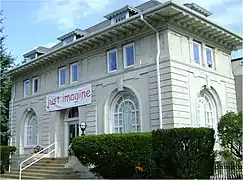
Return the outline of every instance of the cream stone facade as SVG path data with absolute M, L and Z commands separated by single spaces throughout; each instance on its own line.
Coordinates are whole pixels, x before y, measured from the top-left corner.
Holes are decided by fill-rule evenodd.
M 83 121 L 87 123 L 86 135 L 94 134 L 134 132 L 148 132 L 158 128 L 189 127 L 212 127 L 216 129 L 219 118 L 228 111 L 237 111 L 237 105 L 234 78 L 231 67 L 231 51 L 236 49 L 243 42 L 241 37 L 211 22 L 204 16 L 187 7 L 170 2 L 162 4 L 156 1 L 150 1 L 135 8 L 127 6 L 108 16 L 108 20 L 86 30 L 72 32 L 60 38 L 62 40 L 75 33 L 80 36 L 71 43 L 60 43 L 47 52 L 19 67 L 10 71 L 13 81 L 12 100 L 10 106 L 10 111 L 12 136 L 11 145 L 18 147 L 18 156 L 25 156 L 36 145 L 46 146 L 55 143 L 57 157 L 68 157 L 68 146 L 71 138 L 80 134 L 79 124 Z M 52 111 L 46 111 L 47 96 L 58 93 L 71 92 L 91 84 L 91 103 Z M 115 20 L 117 14 L 124 11 L 129 13 L 123 18 Z M 78 74 L 76 81 L 72 83 L 76 76 L 74 71 Z M 130 58 L 134 56 L 130 62 L 125 57 Z M 73 62 L 78 65 L 72 66 Z
M 232 69 L 235 80 L 236 95 L 237 101 L 237 106 L 238 112 L 243 111 L 243 102 L 242 98 L 243 94 L 243 89 L 242 91 L 243 87 L 243 57 L 235 59 L 232 59 L 231 63 L 232 61 Z

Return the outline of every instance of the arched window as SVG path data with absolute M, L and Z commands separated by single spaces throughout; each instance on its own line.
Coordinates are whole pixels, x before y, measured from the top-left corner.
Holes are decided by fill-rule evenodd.
M 199 121 L 199 126 L 202 127 L 208 127 L 215 128 L 215 126 L 217 123 L 217 111 L 215 102 L 213 96 L 208 91 L 204 90 L 202 90 L 199 95 L 198 101 L 197 104 L 197 118 Z
M 139 121 L 140 123 L 139 108 L 138 101 L 134 93 L 131 92 L 127 90 L 121 93 L 120 93 L 114 98 L 111 109 L 112 109 L 111 114 L 112 132 L 115 133 L 122 133 L 139 132 L 140 130 Z
M 37 117 L 35 113 L 32 110 L 31 113 L 30 111 L 26 117 L 25 124 L 25 145 L 28 146 L 33 146 L 37 145 L 38 131 Z

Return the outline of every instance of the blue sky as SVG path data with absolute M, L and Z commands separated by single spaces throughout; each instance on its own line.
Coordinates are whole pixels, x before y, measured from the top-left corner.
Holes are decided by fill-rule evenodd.
M 23 60 L 23 54 L 41 45 L 49 47 L 58 42 L 57 37 L 58 37 L 76 28 L 85 29 L 103 20 L 104 20 L 103 16 L 127 4 L 135 6 L 147 0 L 0 0 L 0 8 L 4 10 L 4 15 L 6 19 L 4 22 L 6 38 L 5 44 L 8 49 L 17 60 L 18 63 Z M 180 4 L 187 2 L 189 3 L 194 2 L 212 12 L 214 14 L 208 18 L 217 23 L 242 36 L 243 32 L 243 16 L 242 18 L 243 7 L 242 0 L 192 0 L 188 1 L 184 0 L 174 0 Z M 243 56 L 242 51 L 233 52 L 232 56 L 235 58 Z M 165 2 L 164 0 L 160 2 Z

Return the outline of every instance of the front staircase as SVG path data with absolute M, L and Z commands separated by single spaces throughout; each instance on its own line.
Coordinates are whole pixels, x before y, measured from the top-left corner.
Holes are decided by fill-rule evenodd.
M 65 165 L 68 159 L 69 158 L 44 158 L 39 161 L 26 169 L 22 171 L 22 178 L 20 179 L 80 179 L 80 174 L 73 172 L 72 168 L 66 168 Z M 0 179 L 19 179 L 19 169 L 11 169 L 11 171 L 4 174 L 1 174 L 1 178 Z

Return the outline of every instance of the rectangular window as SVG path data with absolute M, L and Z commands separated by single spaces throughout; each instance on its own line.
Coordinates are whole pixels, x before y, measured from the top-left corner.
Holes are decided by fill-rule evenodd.
M 193 42 L 193 47 L 194 59 L 195 63 L 200 64 L 201 50 L 201 45 L 199 43 L 195 42 Z
M 59 86 L 62 86 L 66 84 L 66 67 L 63 67 L 59 69 Z
M 30 96 L 30 80 L 25 80 L 24 83 L 24 97 L 26 97 Z
M 71 64 L 70 67 L 70 79 L 71 83 L 77 82 L 78 80 L 78 63 L 73 63 L 75 64 Z
M 118 60 L 117 55 L 117 49 L 113 49 L 115 50 L 112 50 L 108 52 L 107 51 L 107 56 L 108 72 L 111 73 L 109 72 L 113 72 L 117 71 Z
M 212 68 L 213 56 L 213 50 L 211 49 L 212 48 L 206 47 L 206 52 L 207 66 L 210 68 Z
M 63 40 L 63 45 L 67 45 L 72 43 L 74 40 L 74 36 L 71 36 Z
M 134 43 L 130 44 L 129 44 L 123 47 L 124 64 L 124 68 L 128 68 L 133 66 L 135 62 Z
M 40 78 L 36 77 L 34 79 L 33 77 L 32 84 L 32 88 L 33 94 L 36 94 L 39 90 L 39 79 Z
M 122 15 L 122 16 L 116 18 L 115 21 L 117 23 L 126 19 L 126 15 Z

